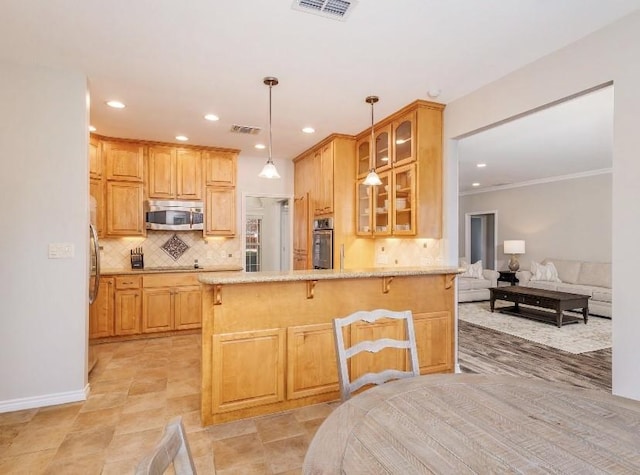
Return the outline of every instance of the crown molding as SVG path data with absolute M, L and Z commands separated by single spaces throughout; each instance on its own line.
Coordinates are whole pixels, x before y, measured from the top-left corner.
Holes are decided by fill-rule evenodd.
M 499 191 L 536 185 L 555 182 L 582 178 L 612 173 L 612 168 L 594 170 L 567 175 L 558 176 L 526 181 L 522 182 L 495 186 L 470 191 L 460 192 L 458 196 L 465 196 L 483 193 Z

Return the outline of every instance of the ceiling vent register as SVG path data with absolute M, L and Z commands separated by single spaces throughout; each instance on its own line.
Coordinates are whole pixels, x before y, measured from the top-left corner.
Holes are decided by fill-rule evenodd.
M 260 127 L 248 126 L 233 124 L 231 127 L 230 131 L 234 133 L 245 134 L 254 135 L 258 134 L 261 130 L 261 128 Z
M 322 16 L 328 18 L 345 21 L 357 3 L 357 0 L 352 0 L 348 1 L 344 0 L 294 0 L 292 6 L 293 9 Z

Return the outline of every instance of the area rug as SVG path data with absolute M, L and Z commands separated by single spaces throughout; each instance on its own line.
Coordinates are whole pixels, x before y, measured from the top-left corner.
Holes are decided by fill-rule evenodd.
M 482 302 L 463 303 L 459 304 L 459 318 L 464 321 L 505 333 L 571 353 L 578 354 L 589 352 L 611 347 L 611 320 L 606 318 L 589 316 L 586 326 L 582 321 L 577 323 L 564 325 L 560 328 L 556 326 L 519 317 L 498 313 L 499 304 L 494 313 L 490 313 L 490 305 L 488 301 Z

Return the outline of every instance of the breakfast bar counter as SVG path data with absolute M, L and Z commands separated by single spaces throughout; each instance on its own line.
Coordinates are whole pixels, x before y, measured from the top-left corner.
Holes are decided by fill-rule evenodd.
M 454 341 L 455 277 L 461 270 L 456 267 L 399 267 L 343 270 L 318 270 L 250 273 L 242 272 L 215 272 L 198 275 L 202 288 L 202 424 L 208 425 L 296 408 L 340 398 L 333 334 L 332 320 L 359 310 L 382 308 L 393 310 L 411 310 L 413 314 L 421 374 L 453 372 Z M 348 337 L 352 342 L 388 336 L 393 337 L 404 330 L 394 321 L 386 321 L 365 330 L 354 327 Z M 362 374 L 374 368 L 369 355 L 360 355 L 352 361 L 354 374 Z M 396 354 L 386 355 L 398 368 L 404 368 L 407 362 Z

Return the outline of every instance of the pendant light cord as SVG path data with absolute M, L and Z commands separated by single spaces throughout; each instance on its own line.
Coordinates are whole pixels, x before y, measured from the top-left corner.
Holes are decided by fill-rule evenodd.
M 268 162 L 272 164 L 272 84 L 270 81 L 269 86 L 269 153 Z
M 374 102 L 372 99 L 371 104 L 371 151 L 370 170 L 371 172 L 375 170 L 375 159 L 374 154 L 375 148 L 374 125 Z

